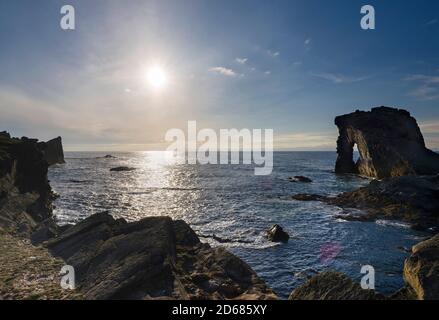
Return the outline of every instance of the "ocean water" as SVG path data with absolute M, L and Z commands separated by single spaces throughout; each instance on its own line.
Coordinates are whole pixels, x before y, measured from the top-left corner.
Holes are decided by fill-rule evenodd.
M 409 248 L 427 235 L 412 230 L 402 223 L 385 221 L 371 222 L 348 222 L 336 219 L 336 215 L 342 213 L 342 209 L 317 202 L 300 202 L 288 199 L 292 195 L 298 193 L 314 193 L 324 195 L 334 195 L 366 185 L 370 181 L 354 176 L 338 176 L 333 173 L 336 156 L 335 152 L 275 152 L 274 157 L 274 168 L 271 176 L 254 176 L 254 167 L 246 165 L 179 165 L 170 161 L 169 155 L 163 152 L 112 153 L 116 158 L 103 158 L 105 153 L 66 153 L 66 164 L 53 166 L 49 171 L 49 177 L 52 187 L 61 196 L 56 202 L 55 214 L 60 224 L 74 223 L 95 213 L 108 210 L 115 217 L 134 221 L 144 217 L 165 215 L 184 220 L 200 235 L 202 240 L 214 246 L 224 246 L 248 263 L 280 297 L 287 298 L 290 292 L 305 281 L 306 277 L 325 270 L 336 270 L 344 272 L 359 282 L 362 276 L 361 266 L 370 265 L 375 268 L 376 290 L 385 294 L 391 293 L 403 286 L 402 269 L 407 253 L 401 248 Z M 292 236 L 287 244 L 274 244 L 264 239 L 265 231 L 274 224 L 279 224 Z M 288 176 L 302 175 L 312 178 L 313 184 L 291 183 Z M 137 169 L 129 172 L 109 172 L 115 166 L 129 166 Z

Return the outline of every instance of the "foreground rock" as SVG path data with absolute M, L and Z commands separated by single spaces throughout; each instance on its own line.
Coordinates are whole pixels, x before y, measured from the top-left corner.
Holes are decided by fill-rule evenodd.
M 361 288 L 360 284 L 354 282 L 344 274 L 336 272 L 324 272 L 310 279 L 303 285 L 292 292 L 289 297 L 289 300 L 381 300 L 385 298 L 381 295 L 377 294 L 372 290 L 365 290 Z
M 192 229 L 184 221 L 174 221 L 167 217 L 147 218 L 138 222 L 128 223 L 123 220 L 115 220 L 105 212 L 93 216 L 70 228 L 58 238 L 49 241 L 46 245 L 53 254 L 62 258 L 69 264 L 75 267 L 77 283 L 87 299 L 142 299 L 159 298 L 164 299 L 240 299 L 247 296 L 259 299 L 275 299 L 275 295 L 246 263 L 221 248 L 213 249 L 209 245 L 201 243 Z
M 432 229 L 433 231 L 439 228 L 439 176 L 405 176 L 386 179 L 380 181 L 374 180 L 367 186 L 351 192 L 346 192 L 334 198 L 311 194 L 301 194 L 293 196 L 291 199 L 305 201 L 321 201 L 347 209 L 359 209 L 364 213 L 343 215 L 338 217 L 347 220 L 372 221 L 379 219 L 399 220 L 409 223 L 415 228 L 421 230 Z
M 413 254 L 405 261 L 404 270 L 404 278 L 408 285 L 416 295 L 417 299 L 422 300 L 439 300 L 439 234 L 430 239 L 420 243 L 412 248 Z
M 378 178 L 385 178 L 413 174 L 426 175 L 439 173 L 439 155 L 427 149 L 422 134 L 416 121 L 408 111 L 385 107 L 378 107 L 369 112 L 358 111 L 354 113 L 337 117 L 335 123 L 339 129 L 339 137 L 337 143 L 338 158 L 335 169 L 337 173 L 351 173 Z M 353 151 L 356 143 L 360 156 L 357 164 L 353 160 Z
M 285 232 L 282 227 L 276 224 L 267 231 L 267 237 L 269 241 L 276 242 L 281 242 L 285 243 L 288 242 L 289 238 L 290 238 L 288 234 L 288 233 Z
M 43 153 L 44 157 L 44 158 L 47 162 L 49 166 L 56 164 L 63 164 L 65 163 L 62 143 L 62 139 L 61 137 L 57 137 L 57 138 L 51 140 L 47 142 L 41 142 L 40 141 L 39 146 Z

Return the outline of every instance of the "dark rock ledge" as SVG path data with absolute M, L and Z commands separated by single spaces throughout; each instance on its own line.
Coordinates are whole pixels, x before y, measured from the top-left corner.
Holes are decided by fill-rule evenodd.
M 343 208 L 348 213 L 336 217 L 352 221 L 374 221 L 378 219 L 398 220 L 411 224 L 413 228 L 421 230 L 429 230 L 435 232 L 439 229 L 439 176 L 405 176 L 386 179 L 380 181 L 374 180 L 367 186 L 351 192 L 347 192 L 334 197 L 328 197 L 312 194 L 300 194 L 292 196 L 292 200 L 307 201 L 320 201 Z M 355 214 L 350 213 L 351 209 L 359 209 L 365 213 Z
M 277 299 L 275 295 L 247 264 L 222 248 L 214 248 L 202 243 L 191 228 L 184 221 L 174 221 L 166 217 L 154 217 L 131 223 L 121 219 L 116 220 L 107 213 L 96 214 L 73 226 L 61 227 L 56 225 L 52 212 L 52 202 L 54 196 L 47 179 L 48 164 L 45 153 L 36 139 L 14 139 L 4 132 L 0 136 L 0 243 L 3 249 L 0 259 L 0 266 L 7 266 L 10 272 L 0 272 L 0 298 L 26 298 L 28 292 L 39 292 L 34 298 L 42 297 L 46 299 L 72 298 L 101 299 Z M 33 283 L 25 279 L 26 274 L 13 276 L 13 283 L 29 282 L 26 292 L 10 291 L 10 275 L 16 270 L 25 269 L 36 255 L 33 248 L 38 248 L 38 256 L 44 257 L 45 264 L 38 271 L 38 264 L 33 264 L 32 274 L 38 274 L 38 279 L 44 279 Z M 46 268 L 47 265 L 62 266 L 61 260 L 75 267 L 77 290 L 74 296 L 59 291 L 58 268 Z M 7 257 L 13 256 L 20 247 L 20 259 L 11 260 Z M 10 265 L 22 262 L 22 266 Z

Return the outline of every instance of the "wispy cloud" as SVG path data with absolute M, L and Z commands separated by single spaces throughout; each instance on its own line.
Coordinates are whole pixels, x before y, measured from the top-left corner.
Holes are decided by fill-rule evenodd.
M 311 44 L 312 40 L 311 38 L 307 38 L 304 42 L 304 45 L 307 47 Z
M 236 62 L 240 64 L 246 64 L 248 60 L 248 58 L 239 58 L 239 57 L 235 59 Z
M 277 150 L 335 150 L 336 146 L 336 134 L 332 132 L 316 132 L 312 133 L 291 133 L 276 135 L 274 138 L 274 148 Z
M 429 21 L 425 24 L 425 25 L 429 26 L 437 24 L 439 21 L 439 19 L 433 19 Z
M 231 69 L 223 67 L 213 67 L 208 70 L 208 71 L 213 73 L 218 74 L 229 77 L 235 77 L 242 76 L 242 74 L 240 74 Z
M 270 56 L 274 58 L 279 56 L 280 54 L 280 52 L 276 51 L 268 50 L 267 52 Z
M 414 75 L 411 75 L 405 78 L 406 81 L 412 81 L 418 83 L 418 87 L 411 91 L 409 95 L 417 99 L 425 101 L 439 100 L 439 76 L 433 76 L 418 74 Z
M 264 72 L 265 75 L 269 75 L 272 73 L 270 72 L 272 71 L 268 70 Z
M 337 84 L 348 83 L 353 83 L 362 81 L 366 80 L 370 78 L 370 76 L 355 77 L 332 73 L 312 73 L 313 76 L 316 77 L 326 80 L 330 81 Z

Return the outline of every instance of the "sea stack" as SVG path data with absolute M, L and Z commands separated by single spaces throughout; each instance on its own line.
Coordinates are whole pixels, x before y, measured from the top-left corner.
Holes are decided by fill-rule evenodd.
M 58 137 L 49 141 L 40 143 L 40 147 L 43 153 L 44 153 L 44 157 L 47 162 L 49 166 L 56 164 L 61 164 L 65 163 L 62 142 L 62 137 Z
M 408 175 L 427 175 L 439 173 L 439 155 L 426 148 L 425 142 L 416 120 L 405 110 L 386 107 L 374 108 L 369 112 L 360 111 L 337 117 L 335 123 L 339 130 L 339 137 L 337 143 L 338 158 L 336 164 L 336 173 L 351 173 L 380 179 L 384 178 Z M 360 157 L 356 163 L 353 159 L 354 145 L 357 145 Z

